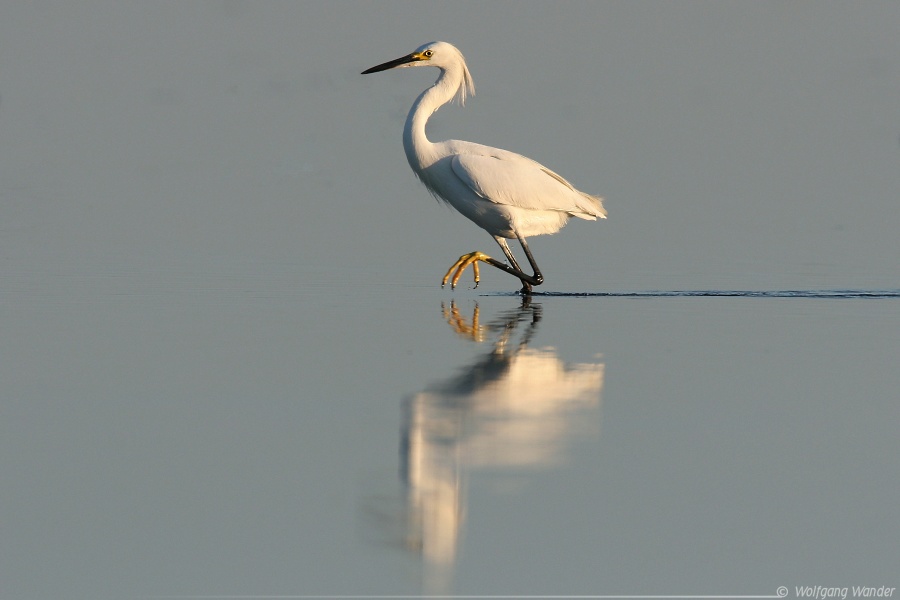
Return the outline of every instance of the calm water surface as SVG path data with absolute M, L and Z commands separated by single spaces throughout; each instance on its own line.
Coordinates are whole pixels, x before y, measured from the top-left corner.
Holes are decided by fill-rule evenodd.
M 234 268 L 226 272 L 129 271 L 123 268 L 73 274 L 22 273 L 6 277 L 0 315 L 4 420 L 2 446 L 4 549 L 3 597 L 127 597 L 165 595 L 442 594 L 771 594 L 779 586 L 837 579 L 887 585 L 895 578 L 900 511 L 897 501 L 900 336 L 900 302 L 895 298 L 575 297 L 492 295 L 370 282 L 365 294 L 312 273 L 302 278 L 284 269 Z

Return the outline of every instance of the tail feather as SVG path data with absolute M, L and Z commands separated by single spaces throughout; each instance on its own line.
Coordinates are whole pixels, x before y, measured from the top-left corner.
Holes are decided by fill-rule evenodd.
M 607 219 L 607 211 L 603 205 L 603 200 L 601 197 L 588 194 L 580 191 L 581 196 L 581 200 L 578 204 L 579 212 L 575 212 L 569 213 L 575 217 L 587 220 L 595 220 L 598 218 Z

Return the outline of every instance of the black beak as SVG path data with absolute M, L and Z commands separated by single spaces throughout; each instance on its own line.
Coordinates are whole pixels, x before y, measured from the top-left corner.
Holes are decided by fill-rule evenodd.
M 411 63 L 417 62 L 421 60 L 416 54 L 410 54 L 403 57 L 392 60 L 370 68 L 362 72 L 361 74 L 368 74 L 383 71 Z

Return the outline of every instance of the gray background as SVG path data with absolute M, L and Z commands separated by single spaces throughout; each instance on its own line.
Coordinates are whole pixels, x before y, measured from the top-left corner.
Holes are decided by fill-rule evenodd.
M 3 3 L 0 14 L 0 595 L 4 598 L 347 594 L 770 594 L 783 585 L 897 585 L 900 539 L 898 418 L 900 159 L 900 5 L 893 2 L 725 2 L 493 3 L 99 2 Z M 799 298 L 536 297 L 543 317 L 526 345 L 567 365 L 604 365 L 603 394 L 561 419 L 555 460 L 511 467 L 473 451 L 458 463 L 463 511 L 454 560 L 438 568 L 408 548 L 408 502 L 397 474 L 406 402 L 471 369 L 496 346 L 505 319 L 520 306 L 509 276 L 484 268 L 480 290 L 441 290 L 436 283 L 462 252 L 497 249 L 485 232 L 432 200 L 407 169 L 399 137 L 407 109 L 437 73 L 424 68 L 361 76 L 358 72 L 436 39 L 457 44 L 469 62 L 478 93 L 465 106 L 442 108 L 428 130 L 433 139 L 461 138 L 522 152 L 606 200 L 609 221 L 572 224 L 560 234 L 531 241 L 549 292 L 800 290 Z M 468 322 L 477 304 L 482 323 L 497 322 L 481 344 L 457 335 L 446 321 L 451 299 Z M 810 298 L 810 290 L 887 291 L 881 298 Z M 465 401 L 453 413 L 483 423 Z M 521 336 L 533 314 L 525 309 L 515 335 Z

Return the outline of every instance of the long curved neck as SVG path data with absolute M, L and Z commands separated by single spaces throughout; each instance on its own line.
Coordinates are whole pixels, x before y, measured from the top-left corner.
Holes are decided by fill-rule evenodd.
M 406 121 L 403 133 L 403 144 L 410 166 L 418 173 L 437 159 L 434 149 L 434 144 L 428 140 L 425 129 L 428 119 L 439 108 L 451 100 L 458 90 L 461 83 L 461 74 L 443 70 L 434 85 L 422 92 L 413 104 Z

